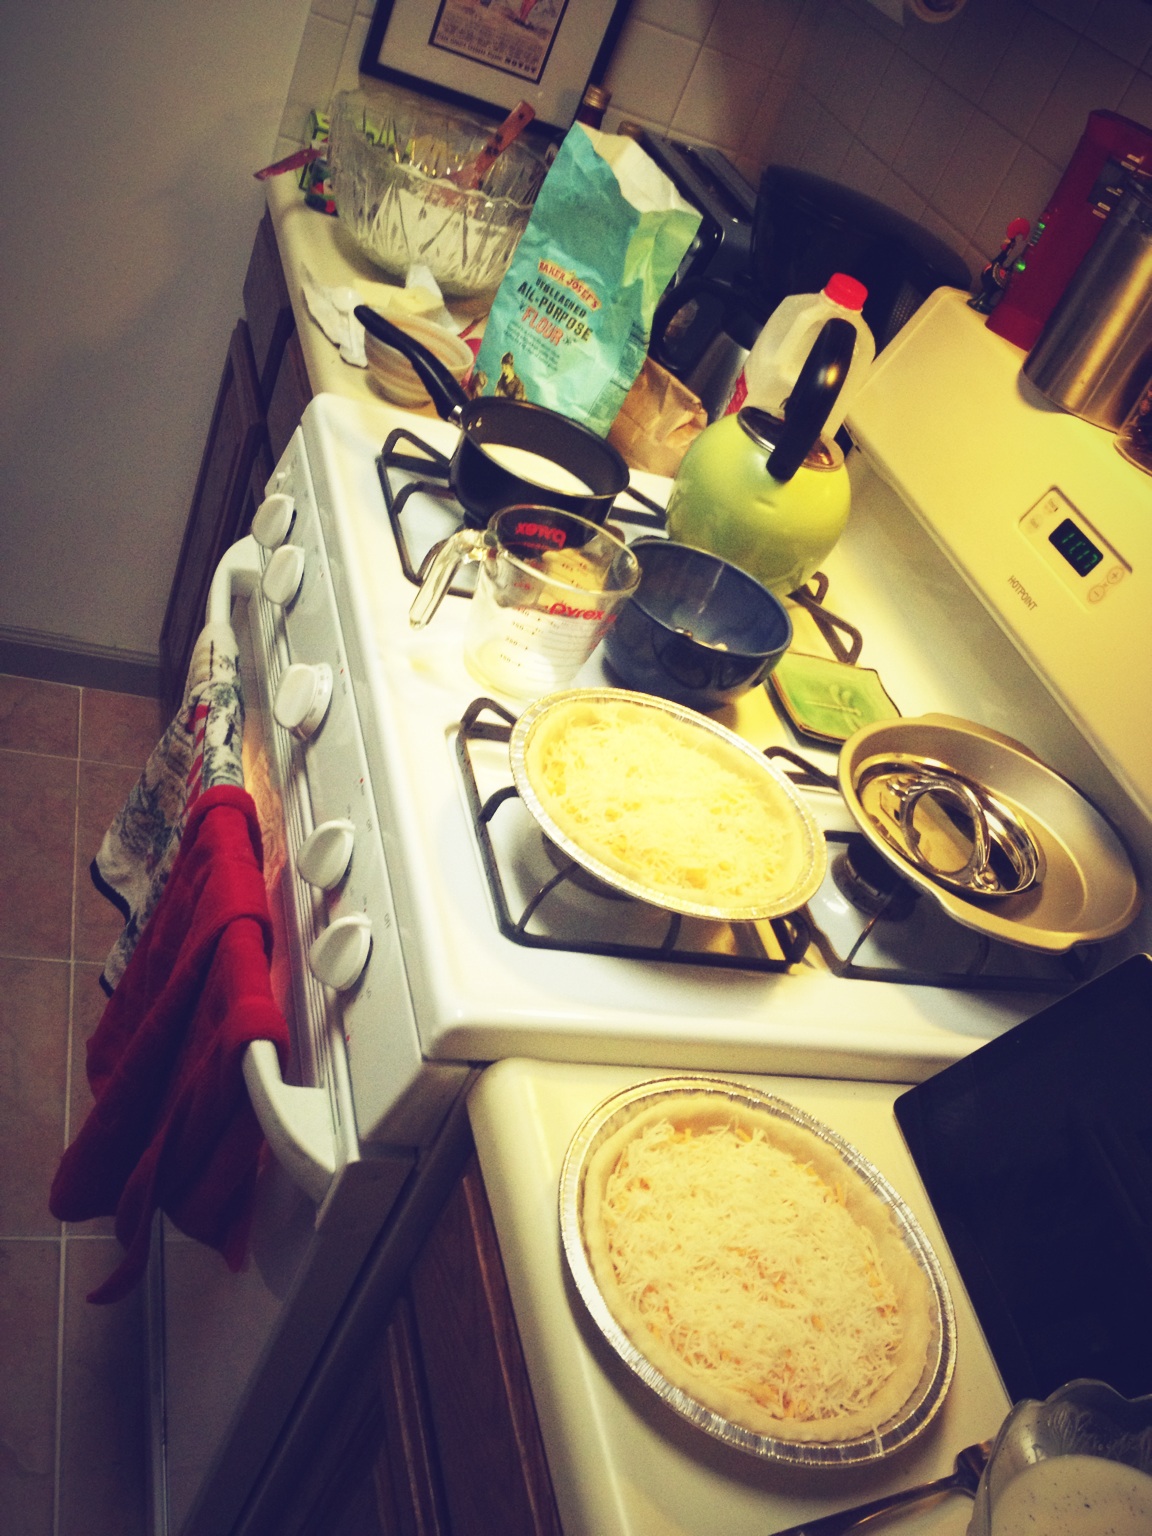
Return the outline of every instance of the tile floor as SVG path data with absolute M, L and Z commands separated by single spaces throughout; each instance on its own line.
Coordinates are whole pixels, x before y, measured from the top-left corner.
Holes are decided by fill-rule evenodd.
M 7 1536 L 141 1536 L 145 1529 L 145 1444 L 143 1314 L 141 1293 L 111 1307 L 92 1307 L 83 1298 L 112 1268 L 119 1250 L 108 1221 L 62 1225 L 49 1215 L 46 1196 L 59 1156 L 86 1114 L 89 1101 L 83 1047 L 104 1006 L 97 976 L 121 920 L 90 884 L 88 864 L 162 728 L 159 705 L 144 698 L 0 675 L 0 1527 Z

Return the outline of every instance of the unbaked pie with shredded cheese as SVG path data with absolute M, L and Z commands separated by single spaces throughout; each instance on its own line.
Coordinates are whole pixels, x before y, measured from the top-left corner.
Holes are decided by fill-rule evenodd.
M 604 866 L 678 905 L 686 900 L 726 910 L 777 902 L 797 888 L 812 860 L 801 812 L 783 784 L 724 740 L 666 711 L 602 697 L 590 703 L 578 699 L 555 710 L 534 729 L 526 755 L 533 785 L 547 814 L 566 837 Z
M 727 1420 L 761 1435 L 796 1441 L 841 1441 L 868 1434 L 897 1415 L 916 1389 L 924 1372 L 931 1329 L 928 1279 L 905 1245 L 888 1206 L 828 1144 L 801 1125 L 710 1094 L 687 1094 L 662 1098 L 633 1117 L 590 1156 L 581 1214 L 585 1248 L 603 1298 L 628 1337 L 670 1383 Z

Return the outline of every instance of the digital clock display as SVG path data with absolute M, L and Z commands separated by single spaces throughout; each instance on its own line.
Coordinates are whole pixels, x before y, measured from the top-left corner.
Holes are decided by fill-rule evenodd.
M 1064 518 L 1048 536 L 1049 541 L 1076 573 L 1082 577 L 1087 576 L 1103 559 L 1103 553 L 1082 531 L 1072 519 Z

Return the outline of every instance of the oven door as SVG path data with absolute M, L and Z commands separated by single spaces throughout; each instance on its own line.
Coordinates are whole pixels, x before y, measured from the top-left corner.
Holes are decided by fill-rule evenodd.
M 151 1406 L 151 1503 L 154 1536 L 193 1532 L 219 1536 L 233 1527 L 356 1279 L 417 1158 L 409 1146 L 359 1145 L 343 1033 L 345 1004 L 339 992 L 319 983 L 307 962 L 308 949 L 326 924 L 322 897 L 297 874 L 295 852 L 312 829 L 313 807 L 302 757 L 270 715 L 270 690 L 285 664 L 283 632 L 256 591 L 261 563 L 256 545 L 248 538 L 230 550 L 218 572 L 208 617 L 231 617 L 240 647 L 246 714 L 244 746 L 245 781 L 259 811 L 274 932 L 273 988 L 292 1030 L 292 1082 L 282 1082 L 274 1050 L 249 1049 L 245 1078 L 269 1146 L 258 1185 L 249 1264 L 239 1275 L 229 1272 L 215 1252 L 187 1239 L 163 1219 L 157 1222 L 148 1287 Z

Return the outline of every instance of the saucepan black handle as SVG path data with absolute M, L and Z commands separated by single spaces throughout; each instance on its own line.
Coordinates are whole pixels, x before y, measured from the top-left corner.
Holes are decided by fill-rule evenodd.
M 834 318 L 825 323 L 805 362 L 784 411 L 785 429 L 767 463 L 768 472 L 778 481 L 785 482 L 793 477 L 819 437 L 843 386 L 852 358 L 857 334 L 850 321 Z
M 469 397 L 446 366 L 423 345 L 370 307 L 360 304 L 354 310 L 355 317 L 374 338 L 400 352 L 409 362 L 425 387 L 439 415 L 445 420 L 455 421 L 464 407 L 470 403 Z

